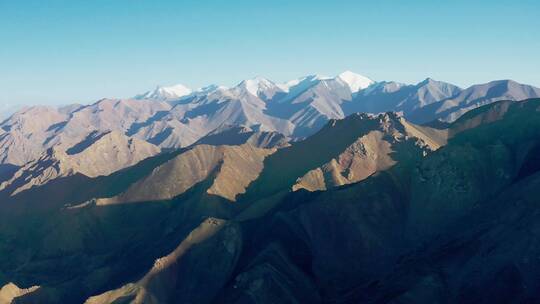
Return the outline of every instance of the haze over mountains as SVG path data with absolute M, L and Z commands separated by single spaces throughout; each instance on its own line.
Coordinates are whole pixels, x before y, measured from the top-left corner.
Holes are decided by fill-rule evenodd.
M 410 85 L 387 81 L 377 82 L 349 71 L 334 77 L 308 76 L 280 84 L 261 77 L 245 80 L 231 88 L 213 85 L 195 91 L 182 85 L 160 87 L 127 99 L 102 99 L 91 105 L 71 105 L 59 108 L 39 106 L 23 109 L 0 123 L 0 303 L 411 303 L 540 303 L 540 269 L 535 261 L 540 254 L 537 203 L 540 166 L 540 89 L 505 79 L 464 88 L 431 79 Z

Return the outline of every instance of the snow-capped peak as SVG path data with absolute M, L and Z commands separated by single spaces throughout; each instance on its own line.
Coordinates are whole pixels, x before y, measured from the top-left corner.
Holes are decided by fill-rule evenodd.
M 197 89 L 196 93 L 209 93 L 217 91 L 223 91 L 229 89 L 226 87 L 213 84 L 211 85 L 210 85 Z
M 341 80 L 347 84 L 351 90 L 352 93 L 355 93 L 366 88 L 375 83 L 376 82 L 364 76 L 354 73 L 350 71 L 346 71 L 335 77 Z
M 259 93 L 277 87 L 275 83 L 265 78 L 258 76 L 257 77 L 250 79 L 244 80 L 235 88 L 243 91 L 245 91 L 244 90 L 251 94 L 257 97 Z
M 315 74 L 316 75 L 310 75 L 292 80 L 289 81 L 284 84 L 285 86 L 289 87 L 289 88 L 297 85 L 301 83 L 312 82 L 316 82 L 321 80 L 330 79 L 329 77 Z
M 292 93 L 302 91 L 310 87 L 323 80 L 331 79 L 330 77 L 314 74 L 291 80 L 287 82 L 279 84 L 276 84 L 279 88 L 286 92 Z
M 148 99 L 165 100 L 179 98 L 191 94 L 192 90 L 182 84 L 178 84 L 173 86 L 158 86 L 155 90 L 146 92 L 146 93 L 139 95 L 134 98 L 138 99 Z

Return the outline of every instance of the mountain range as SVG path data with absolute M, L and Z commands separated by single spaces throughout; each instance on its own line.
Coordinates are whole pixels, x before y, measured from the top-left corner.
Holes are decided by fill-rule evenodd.
M 184 86 L 163 87 L 125 99 L 104 99 L 90 105 L 71 105 L 58 108 L 39 106 L 22 109 L 0 123 L 0 303 L 412 303 L 540 303 L 539 230 L 538 196 L 535 190 L 540 184 L 540 89 L 506 79 L 464 88 L 428 78 L 414 85 L 377 81 L 348 71 L 335 77 L 309 76 L 280 84 L 261 77 L 246 80 L 231 89 L 214 85 L 194 91 Z
M 508 80 L 494 81 L 486 84 L 474 85 L 465 89 L 429 78 L 415 85 L 406 85 L 394 82 L 376 82 L 366 77 L 350 72 L 345 72 L 333 78 L 318 76 L 307 76 L 281 84 L 259 77 L 243 81 L 233 88 L 228 88 L 214 85 L 194 91 L 184 86 L 160 87 L 129 99 L 104 99 L 90 105 L 71 105 L 58 108 L 38 106 L 23 109 L 0 123 L 0 165 L 21 166 L 43 157 L 51 147 L 65 151 L 83 142 L 93 134 L 102 134 L 113 131 L 144 141 L 165 150 L 187 147 L 209 134 L 227 126 L 240 126 L 263 132 L 277 132 L 293 140 L 304 138 L 316 132 L 331 119 L 341 119 L 355 112 L 378 113 L 390 111 L 399 112 L 412 123 L 426 123 L 436 120 L 451 122 L 467 111 L 500 100 L 518 100 L 540 97 L 540 89 Z
M 354 114 L 342 119 L 332 119 L 313 135 L 304 140 L 254 146 L 250 140 L 257 132 L 246 128 L 235 134 L 249 133 L 233 144 L 203 143 L 151 156 L 126 169 L 105 176 L 65 175 L 15 194 L 0 190 L 0 287 L 0 297 L 6 303 L 295 303 L 442 303 L 446 301 L 465 303 L 533 303 L 540 299 L 537 289 L 540 270 L 533 261 L 540 251 L 536 238 L 538 220 L 536 187 L 540 168 L 537 153 L 540 146 L 540 98 L 521 101 L 501 101 L 472 110 L 443 128 L 410 123 L 399 113 Z M 99 140 L 117 135 L 105 134 Z

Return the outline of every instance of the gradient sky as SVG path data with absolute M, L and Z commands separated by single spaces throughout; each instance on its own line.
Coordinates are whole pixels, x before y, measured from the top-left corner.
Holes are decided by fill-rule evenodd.
M 440 0 L 316 1 L 312 0 L 290 1 L 127 1 L 117 0 L 53 1 L 0 0 L 0 108 L 18 104 L 63 104 L 77 102 L 91 102 L 103 97 L 128 97 L 153 88 L 157 85 L 183 84 L 195 88 L 214 83 L 231 86 L 243 79 L 261 75 L 279 82 L 314 73 L 332 76 L 347 69 L 377 80 L 392 80 L 415 84 L 428 76 L 464 86 L 496 79 L 511 79 L 540 87 L 540 0 L 488 1 Z

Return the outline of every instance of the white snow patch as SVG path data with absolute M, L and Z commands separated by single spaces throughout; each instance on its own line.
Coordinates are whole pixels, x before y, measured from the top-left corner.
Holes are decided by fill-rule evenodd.
M 257 96 L 260 92 L 264 92 L 273 88 L 277 87 L 278 86 L 271 81 L 262 77 L 258 76 L 254 78 L 242 81 L 235 89 L 241 91 L 245 91 L 252 95 Z
M 192 93 L 191 89 L 181 84 L 170 86 L 158 86 L 155 90 L 146 92 L 146 93 L 139 95 L 134 98 L 138 99 L 153 99 L 162 100 L 173 99 L 183 97 L 188 95 Z
M 308 76 L 307 76 L 288 81 L 288 82 L 281 84 L 280 85 L 280 86 L 284 91 L 289 92 L 293 90 L 296 91 L 303 91 L 307 89 L 322 80 L 332 79 L 330 77 L 319 75 L 310 75 Z
M 366 88 L 375 83 L 376 82 L 367 77 L 354 73 L 350 71 L 346 71 L 335 77 L 341 80 L 347 84 L 351 90 L 352 93 L 355 93 Z

